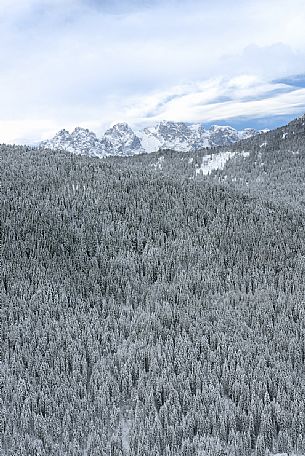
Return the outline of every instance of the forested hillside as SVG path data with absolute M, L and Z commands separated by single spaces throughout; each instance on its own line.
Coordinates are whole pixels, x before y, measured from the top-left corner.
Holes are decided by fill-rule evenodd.
M 305 205 L 305 115 L 289 123 L 288 125 L 239 143 L 232 146 L 232 152 L 236 152 L 236 158 L 228 161 L 224 169 L 216 172 L 214 176 L 218 180 L 227 184 L 232 187 L 267 200 L 271 200 L 277 204 L 284 204 L 298 210 L 304 211 Z M 243 157 L 245 151 L 247 151 L 246 157 Z
M 1 200 L 1 388 L 1 456 L 81 456 L 264 456 L 271 453 L 305 453 L 305 313 L 304 302 L 305 244 L 303 215 L 287 206 L 261 201 L 207 180 L 189 178 L 188 173 L 162 172 L 162 167 L 140 165 L 148 158 L 103 160 L 57 152 L 0 146 Z M 181 159 L 181 165 L 186 169 L 193 164 Z
M 238 142 L 229 146 L 218 148 L 207 148 L 193 152 L 180 153 L 172 150 L 160 151 L 154 154 L 144 155 L 130 158 L 127 162 L 116 162 L 122 166 L 126 163 L 128 167 L 132 166 L 139 169 L 146 168 L 161 174 L 171 175 L 177 177 L 216 182 L 260 199 L 265 202 L 272 201 L 278 205 L 284 205 L 298 211 L 305 211 L 305 115 L 291 122 L 287 125 L 265 133 Z

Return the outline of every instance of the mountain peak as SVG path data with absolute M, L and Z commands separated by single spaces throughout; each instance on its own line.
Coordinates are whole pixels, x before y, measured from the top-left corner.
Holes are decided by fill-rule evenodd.
M 232 127 L 228 125 L 212 125 L 209 129 L 209 131 L 235 131 L 237 130 Z
M 94 132 L 81 127 L 76 127 L 71 134 L 64 129 L 57 133 L 54 138 L 48 141 L 43 141 L 40 146 L 55 149 L 63 149 L 71 152 L 97 156 L 102 157 L 109 155 L 132 155 L 141 153 L 152 152 L 162 149 L 170 149 L 180 151 L 185 151 L 198 150 L 207 147 L 224 146 L 229 145 L 241 139 L 248 138 L 257 134 L 256 130 L 250 128 L 242 131 L 238 131 L 230 126 L 225 126 L 213 125 L 206 131 L 202 124 L 190 124 L 183 122 L 178 122 L 163 120 L 154 125 L 135 132 L 126 122 L 117 123 L 107 130 L 101 138 L 97 138 Z
M 131 129 L 127 123 L 125 122 L 119 122 L 121 123 L 117 123 L 112 126 L 109 130 L 128 131 L 131 130 Z
M 57 134 L 59 134 L 68 133 L 69 135 L 69 131 L 65 129 L 61 129 Z
M 66 137 L 70 136 L 70 132 L 69 131 L 65 129 L 61 129 L 55 136 L 56 137 Z
M 81 127 L 76 127 L 72 133 L 73 135 L 73 133 L 86 132 L 86 133 L 89 132 L 89 129 L 88 129 Z

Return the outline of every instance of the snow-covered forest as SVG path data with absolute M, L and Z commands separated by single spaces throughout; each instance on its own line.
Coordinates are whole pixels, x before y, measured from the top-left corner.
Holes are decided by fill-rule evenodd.
M 0 374 L 1 456 L 194 456 L 263 456 L 276 453 L 301 454 L 305 452 L 305 310 L 304 306 L 305 226 L 303 211 L 273 200 L 266 201 L 256 192 L 243 193 L 215 177 L 189 178 L 189 166 L 196 166 L 196 159 L 180 161 L 181 154 L 169 153 L 173 161 L 165 161 L 167 172 L 142 164 L 155 157 L 142 156 L 127 160 L 90 158 L 67 153 L 1 145 L 0 153 L 1 193 L 1 353 Z

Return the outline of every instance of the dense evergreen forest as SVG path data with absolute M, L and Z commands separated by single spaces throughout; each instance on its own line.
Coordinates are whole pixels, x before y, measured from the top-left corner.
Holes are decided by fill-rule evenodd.
M 244 194 L 215 178 L 197 179 L 189 173 L 193 164 L 178 154 L 163 169 L 144 164 L 158 156 L 100 160 L 66 153 L 9 146 L 0 146 L 1 203 L 1 352 L 0 375 L 1 456 L 264 456 L 278 453 L 305 454 L 305 329 L 304 284 L 305 260 L 304 214 L 299 209 L 272 200 L 266 201 L 255 192 Z
M 225 147 L 217 148 L 208 148 L 187 153 L 168 150 L 161 150 L 157 153 L 132 157 L 124 160 L 115 157 L 112 162 L 138 169 L 146 168 L 150 169 L 157 173 L 171 176 L 201 180 L 210 180 L 237 190 L 266 202 L 272 201 L 277 205 L 284 205 L 298 211 L 304 211 L 305 205 L 305 115 L 285 126 L 250 138 Z M 227 161 L 223 169 L 216 169 L 207 176 L 202 174 L 198 171 L 207 156 L 215 157 L 223 152 L 232 154 L 232 158 Z
M 215 172 L 214 177 L 229 186 L 265 200 L 271 200 L 276 204 L 284 204 L 294 209 L 304 211 L 305 206 L 305 117 L 304 115 L 285 126 L 261 135 L 237 143 L 232 146 L 232 151 L 237 152 L 237 159 L 229 160 L 224 170 Z M 248 157 L 238 157 L 238 153 L 248 151 Z

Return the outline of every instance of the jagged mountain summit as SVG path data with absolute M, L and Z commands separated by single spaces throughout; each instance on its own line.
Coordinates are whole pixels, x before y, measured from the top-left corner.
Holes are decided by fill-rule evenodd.
M 178 122 L 162 121 L 151 127 L 148 127 L 138 131 L 134 131 L 129 127 L 127 123 L 119 123 L 107 130 L 100 139 L 90 130 L 78 127 L 71 133 L 64 129 L 58 132 L 52 139 L 40 142 L 40 146 L 44 148 L 55 149 L 63 149 L 78 154 L 82 154 L 102 157 L 111 155 L 126 156 L 154 152 L 160 149 L 171 149 L 184 152 L 187 151 L 195 151 L 207 147 L 228 146 L 242 139 L 248 138 L 261 133 L 254 129 L 249 128 L 239 131 L 229 126 L 221 126 L 215 125 L 206 130 L 201 124 L 189 124 L 182 122 Z
M 111 128 L 106 131 L 101 141 L 105 146 L 105 150 L 106 154 L 111 155 L 131 155 L 138 154 L 144 152 L 141 142 L 139 138 L 128 125 L 127 123 L 120 123 L 115 125 Z
M 66 130 L 64 129 L 60 131 L 50 140 L 42 141 L 40 144 L 41 147 L 52 149 L 62 149 L 74 153 L 95 156 L 122 155 L 132 155 L 144 152 L 139 139 L 127 124 L 123 123 L 120 123 L 107 130 L 101 139 L 97 138 L 96 134 L 90 130 L 79 127 L 75 128 L 71 134 Z
M 41 146 L 51 149 L 63 149 L 75 153 L 91 155 L 97 155 L 101 154 L 101 141 L 97 138 L 95 134 L 87 129 L 77 127 L 71 134 L 65 129 L 60 130 L 51 140 L 43 141 L 41 144 Z

